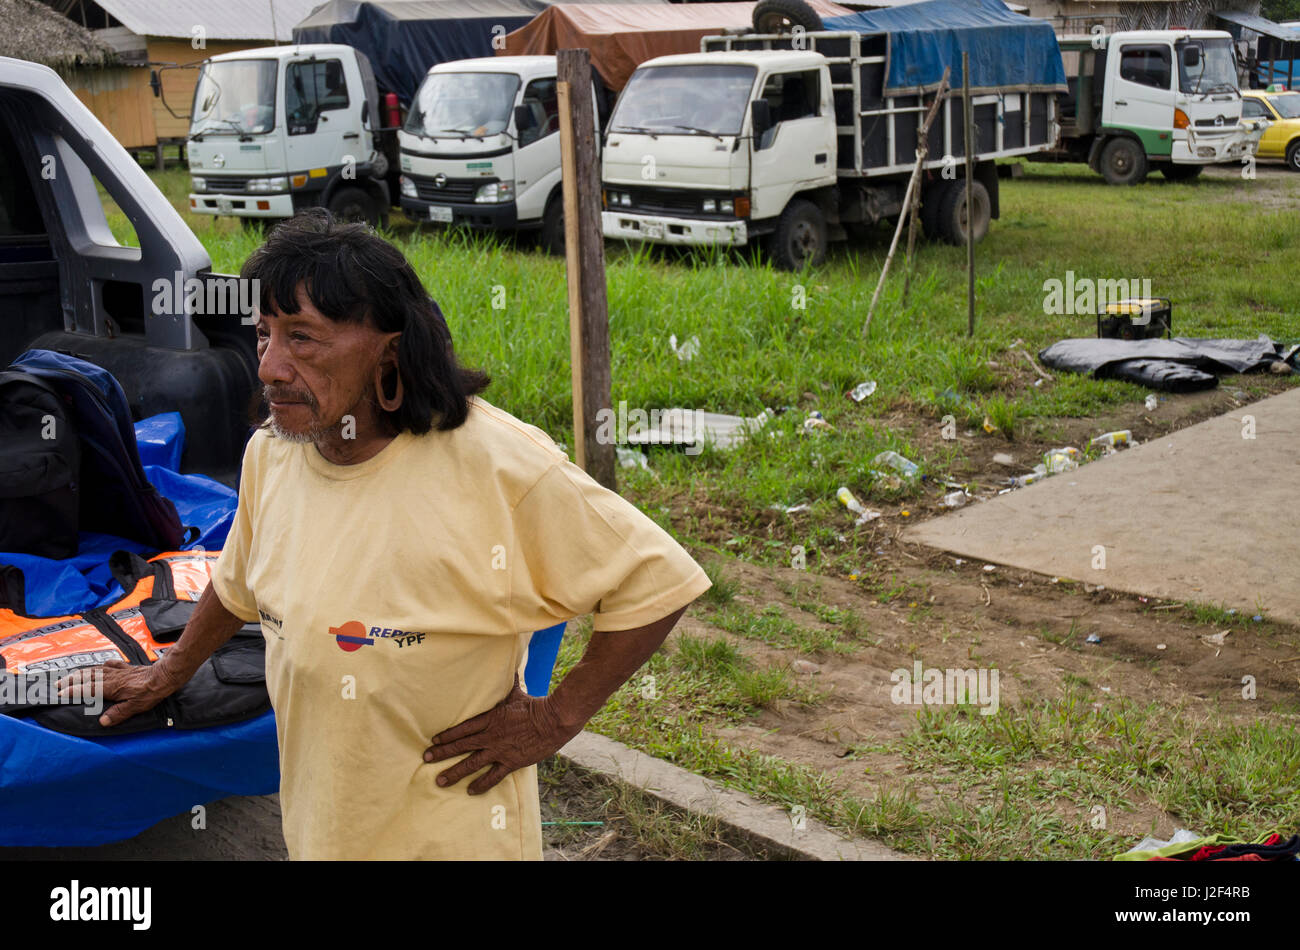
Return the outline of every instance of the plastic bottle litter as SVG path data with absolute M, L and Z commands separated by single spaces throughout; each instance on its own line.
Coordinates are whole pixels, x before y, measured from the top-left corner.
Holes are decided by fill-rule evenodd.
M 1041 472 L 1036 471 L 1028 474 L 1019 476 L 1009 479 L 1009 483 L 1012 487 L 1019 488 L 1028 486 L 1042 480 L 1046 475 L 1045 471 Z
M 1086 642 L 1094 644 L 1102 643 L 1100 636 L 1094 633 L 1089 635 L 1086 639 Z
M 1126 447 L 1132 444 L 1132 435 L 1131 430 L 1116 430 L 1101 435 L 1092 439 L 1091 444 L 1117 448 L 1122 446 Z
M 1149 394 L 1145 400 L 1145 407 L 1147 411 L 1155 411 L 1158 407 L 1158 398 L 1153 394 Z
M 881 517 L 881 512 L 867 509 L 854 497 L 847 487 L 840 487 L 836 494 L 837 499 L 850 511 L 858 515 L 854 525 L 861 525 Z
M 1079 450 L 1073 447 L 1063 447 L 1049 451 L 1043 456 L 1046 473 L 1057 474 L 1078 468 Z
M 803 429 L 806 431 L 822 430 L 833 431 L 834 427 L 825 420 L 821 412 L 815 410 L 809 412 L 803 423 Z
M 847 394 L 849 398 L 856 402 L 861 402 L 876 391 L 877 385 L 876 381 L 865 381 L 857 386 Z
M 964 490 L 960 490 L 949 493 L 943 497 L 942 502 L 944 507 L 953 509 L 962 507 L 969 501 L 970 497 Z
M 915 478 L 919 472 L 919 466 L 898 453 L 891 450 L 878 454 L 873 460 L 872 465 L 886 465 L 894 469 L 907 478 Z

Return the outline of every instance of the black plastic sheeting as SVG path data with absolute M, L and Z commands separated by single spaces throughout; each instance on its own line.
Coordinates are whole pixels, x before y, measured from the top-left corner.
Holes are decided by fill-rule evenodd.
M 1244 373 L 1266 369 L 1282 357 L 1279 345 L 1262 336 L 1255 340 L 1233 340 L 1186 338 L 1135 340 L 1103 338 L 1083 338 L 1062 340 L 1040 351 L 1039 359 L 1046 366 L 1063 371 L 1090 374 L 1099 379 L 1122 379 L 1162 391 L 1185 392 L 1212 388 L 1217 385 L 1217 373 Z

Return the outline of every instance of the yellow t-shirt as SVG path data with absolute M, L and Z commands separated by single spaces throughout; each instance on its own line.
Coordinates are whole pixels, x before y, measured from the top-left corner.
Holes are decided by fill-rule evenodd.
M 516 770 L 484 795 L 468 795 L 470 777 L 445 790 L 434 779 L 459 758 L 425 764 L 422 756 L 434 735 L 497 704 L 522 674 L 531 632 L 591 612 L 596 631 L 627 630 L 656 620 L 691 602 L 710 586 L 704 572 L 668 534 L 624 499 L 600 486 L 566 457 L 543 432 L 476 398 L 465 423 L 454 431 L 400 435 L 364 463 L 340 466 L 326 461 L 312 444 L 286 442 L 260 429 L 247 444 L 235 522 L 213 575 L 214 590 L 231 614 L 261 622 L 267 645 L 266 676 L 278 728 L 283 826 L 289 857 L 296 859 L 541 859 L 541 834 L 536 767 Z

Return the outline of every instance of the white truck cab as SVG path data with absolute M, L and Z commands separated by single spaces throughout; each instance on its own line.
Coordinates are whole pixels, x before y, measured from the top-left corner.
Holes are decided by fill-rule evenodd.
M 541 228 L 543 245 L 554 252 L 563 248 L 563 204 L 560 192 L 561 164 L 556 56 L 490 56 L 438 64 L 431 69 L 416 93 L 399 136 L 401 207 L 414 219 L 488 229 L 526 230 Z
M 385 178 L 389 165 L 374 136 L 381 123 L 374 76 L 365 55 L 344 44 L 311 44 L 254 49 L 219 55 L 204 62 L 195 89 L 187 150 L 193 185 L 189 200 L 191 212 L 207 214 L 231 214 L 250 219 L 284 219 L 303 207 L 324 206 L 340 216 L 383 223 L 391 200 Z
M 1181 180 L 1195 177 L 1206 164 L 1241 161 L 1253 154 L 1263 128 L 1255 123 L 1241 124 L 1242 106 L 1231 36 L 1227 32 L 1207 30 L 1145 30 L 1060 38 L 1070 89 L 1063 112 L 1059 153 L 1087 163 L 1114 184 L 1133 184 L 1142 180 L 1150 169 L 1159 169 L 1167 178 Z
M 671 244 L 748 244 L 751 221 L 774 220 L 796 194 L 836 184 L 836 119 L 826 58 L 817 52 L 772 50 L 661 56 L 641 66 L 629 81 L 611 117 L 603 152 L 602 182 L 606 193 L 603 233 L 611 237 Z M 752 101 L 775 103 L 770 127 L 755 134 Z

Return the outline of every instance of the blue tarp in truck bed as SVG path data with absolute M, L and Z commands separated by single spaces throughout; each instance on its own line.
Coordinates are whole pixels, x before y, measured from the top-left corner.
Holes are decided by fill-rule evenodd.
M 887 96 L 937 88 L 946 65 L 951 66 L 950 83 L 957 90 L 962 87 L 961 52 L 970 53 L 972 92 L 1008 91 L 1035 92 L 1065 91 L 1067 87 L 1059 46 L 1052 26 L 1045 20 L 1030 18 L 1011 11 L 999 0 L 925 0 L 902 6 L 866 11 L 824 20 L 825 30 L 888 34 L 888 60 L 884 92 Z
M 341 43 L 359 50 L 368 57 L 376 78 L 383 90 L 396 92 L 402 105 L 408 105 L 428 70 L 434 65 L 456 60 L 497 55 L 493 40 L 523 26 L 551 5 L 549 0 L 330 0 L 293 28 L 294 43 Z M 653 3 L 659 0 L 598 0 L 603 3 Z

